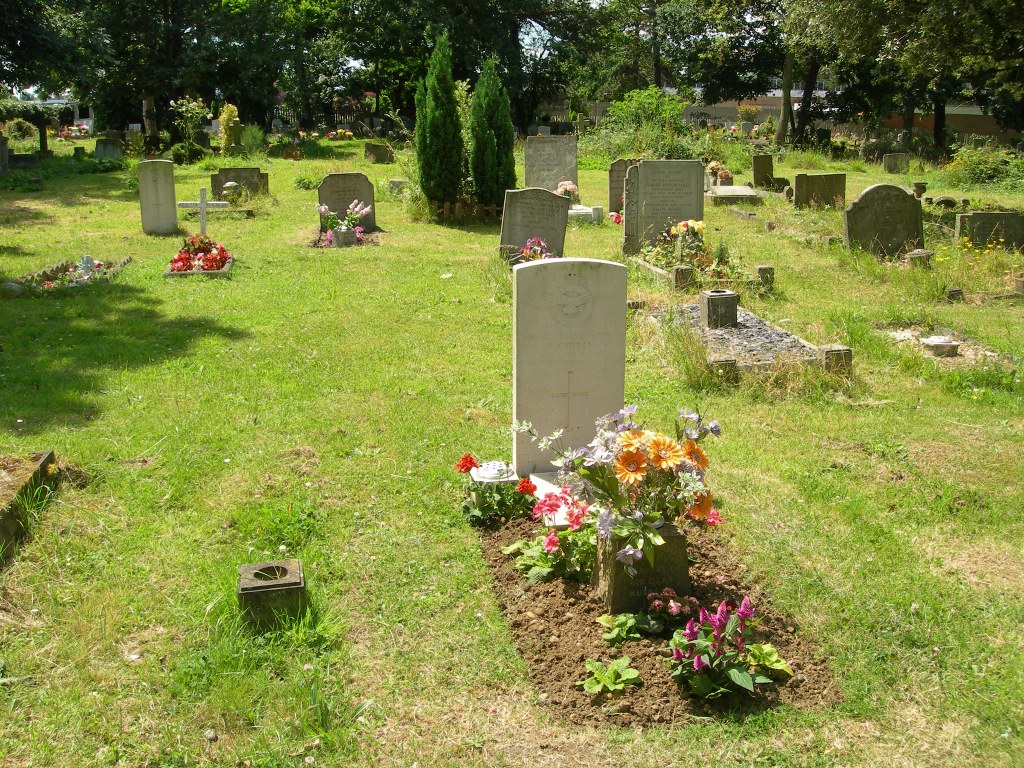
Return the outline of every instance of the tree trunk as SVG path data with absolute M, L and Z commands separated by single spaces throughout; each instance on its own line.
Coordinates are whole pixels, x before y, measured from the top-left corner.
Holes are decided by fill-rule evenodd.
M 933 141 L 936 147 L 944 154 L 946 153 L 946 99 L 945 95 L 937 91 L 932 95 L 933 103 L 934 122 L 933 135 Z
M 647 4 L 647 11 L 649 22 L 648 30 L 651 42 L 652 68 L 652 74 L 653 84 L 660 88 L 663 86 L 663 72 L 662 59 L 660 51 L 660 39 L 658 34 L 657 9 L 657 0 L 653 0 Z
M 915 109 L 909 96 L 902 112 L 902 124 L 904 136 L 903 141 L 903 145 L 907 147 L 911 146 L 913 130 L 915 121 Z
M 803 93 L 800 106 L 795 139 L 796 143 L 802 143 L 805 139 L 806 130 L 810 122 L 814 88 L 821 65 L 817 59 L 812 59 L 808 62 L 803 83 Z
M 152 151 L 158 151 L 160 142 L 159 135 L 159 129 L 156 114 L 155 99 L 152 95 L 143 96 L 142 106 L 142 110 L 145 133 L 145 142 L 146 148 Z
M 795 52 L 791 49 L 787 49 L 782 76 L 782 104 L 779 122 L 775 138 L 777 144 L 783 144 L 787 138 L 788 128 L 792 121 L 792 110 L 791 95 L 793 71 L 795 60 Z
M 296 46 L 295 52 L 296 54 L 294 63 L 295 67 L 296 82 L 298 86 L 300 101 L 300 126 L 307 130 L 311 129 L 313 125 L 312 107 L 309 90 L 306 67 L 301 47 Z

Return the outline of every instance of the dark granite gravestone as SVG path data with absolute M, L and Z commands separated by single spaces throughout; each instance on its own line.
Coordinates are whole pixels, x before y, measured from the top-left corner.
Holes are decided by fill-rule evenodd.
M 215 199 L 222 199 L 224 192 L 224 185 L 233 181 L 250 195 L 269 194 L 269 178 L 267 173 L 261 172 L 259 168 L 221 168 L 217 173 L 210 176 L 213 195 Z
M 896 257 L 907 251 L 922 247 L 924 242 L 921 203 L 912 193 L 898 186 L 886 184 L 876 184 L 865 189 L 844 212 L 846 244 L 888 258 Z
M 1024 249 L 1024 214 L 1012 212 L 973 212 L 965 214 L 958 214 L 956 218 L 956 241 L 966 238 L 975 246 L 1000 245 L 1006 248 Z

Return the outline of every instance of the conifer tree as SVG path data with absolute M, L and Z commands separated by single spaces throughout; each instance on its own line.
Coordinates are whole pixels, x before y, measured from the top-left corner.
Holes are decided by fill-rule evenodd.
M 451 49 L 446 34 L 438 40 L 430 60 L 423 99 L 417 92 L 417 119 L 416 140 L 421 188 L 428 199 L 437 202 L 456 202 L 461 184 L 462 136 L 451 66 Z
M 470 168 L 477 200 L 482 205 L 502 204 L 505 190 L 516 187 L 514 152 L 514 130 L 511 120 L 509 98 L 498 74 L 497 65 L 493 58 L 485 63 L 473 95 L 471 111 L 471 131 Z

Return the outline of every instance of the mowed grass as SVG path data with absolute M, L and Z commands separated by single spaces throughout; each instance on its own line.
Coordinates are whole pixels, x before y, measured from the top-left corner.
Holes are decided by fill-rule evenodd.
M 314 250 L 316 192 L 295 189 L 294 178 L 311 170 L 363 170 L 375 182 L 402 174 L 399 167 L 342 161 L 266 161 L 273 198 L 253 221 L 210 217 L 209 232 L 238 258 L 231 280 L 161 277 L 180 238 L 142 236 L 137 201 L 118 174 L 52 178 L 41 193 L 0 193 L 0 274 L 18 275 L 79 254 L 135 260 L 113 283 L 67 295 L 0 302 L 0 452 L 52 449 L 91 477 L 86 487 L 64 486 L 0 575 L 0 765 L 304 765 L 486 766 L 565 765 L 1018 765 L 1023 738 L 1024 523 L 1024 387 L 1015 371 L 1024 355 L 1024 303 L 970 297 L 1004 291 L 1017 256 L 997 253 L 974 265 L 931 230 L 927 241 L 944 259 L 929 274 L 895 269 L 820 243 L 820 235 L 841 233 L 841 214 L 765 205 L 750 222 L 708 206 L 706 224 L 746 268 L 773 263 L 779 291 L 770 297 L 743 296 L 745 305 L 812 342 L 839 341 L 854 348 L 855 373 L 846 385 L 810 376 L 708 388 L 687 384 L 678 340 L 640 313 L 630 314 L 626 395 L 650 424 L 668 427 L 678 407 L 697 407 L 723 424 L 724 436 L 711 447 L 713 482 L 726 523 L 720 528 L 755 581 L 827 659 L 843 702 L 835 706 L 713 718 L 640 732 L 568 726 L 538 697 L 493 596 L 475 534 L 459 516 L 460 479 L 451 468 L 462 453 L 507 459 L 511 413 L 511 312 L 507 276 L 495 265 L 496 225 L 440 226 L 412 219 L 398 200 L 377 197 L 381 247 Z M 238 564 L 281 557 L 302 559 L 315 611 L 289 630 L 257 636 L 238 621 L 234 588 Z M 891 343 L 884 328 L 909 323 L 963 333 L 1001 354 L 1001 364 L 951 370 Z M 609 225 L 569 230 L 566 255 L 619 260 L 620 228 Z M 680 300 L 631 269 L 630 292 L 660 307 Z M 606 174 L 581 170 L 583 201 L 606 204 Z M 195 199 L 209 173 L 176 169 L 177 199 Z M 847 197 L 886 177 L 871 165 L 851 174 Z M 969 289 L 964 305 L 940 301 L 946 284 Z M 1024 199 L 972 191 L 968 196 L 1017 205 Z

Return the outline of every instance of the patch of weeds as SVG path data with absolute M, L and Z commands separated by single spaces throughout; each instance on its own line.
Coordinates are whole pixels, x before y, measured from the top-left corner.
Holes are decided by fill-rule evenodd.
M 264 503 L 244 505 L 236 511 L 235 520 L 237 531 L 245 543 L 257 550 L 275 551 L 282 545 L 293 551 L 300 548 L 313 538 L 319 536 L 322 531 L 322 524 L 318 516 L 318 512 L 312 505 L 302 502 L 289 502 L 285 504 Z
M 510 304 L 512 297 L 512 273 L 507 259 L 499 253 L 494 253 L 488 262 L 486 272 L 488 281 L 493 289 L 495 302 L 501 304 Z
M 662 319 L 662 325 L 665 329 L 665 342 L 672 367 L 678 371 L 683 381 L 694 391 L 720 391 L 726 389 L 729 383 L 726 376 L 712 365 L 705 347 L 699 336 L 688 323 L 677 321 L 671 308 Z
M 873 458 L 888 462 L 903 463 L 908 462 L 909 458 L 908 450 L 905 445 L 892 441 L 885 441 L 876 443 L 869 443 L 864 446 L 868 454 Z
M 899 352 L 881 335 L 876 332 L 874 325 L 869 319 L 860 313 L 852 312 L 843 312 L 839 313 L 831 313 L 827 318 L 826 330 L 837 332 L 842 342 L 858 352 L 872 358 L 892 363 L 898 362 L 900 358 Z
M 850 377 L 828 372 L 818 364 L 795 360 L 779 360 L 769 368 L 750 372 L 741 377 L 741 386 L 754 401 L 768 401 L 792 398 L 798 398 L 813 403 L 834 402 L 837 392 L 849 397 L 857 387 Z
M 996 363 L 987 363 L 983 365 L 945 369 L 933 365 L 933 375 L 940 380 L 944 390 L 962 397 L 976 399 L 990 392 L 1005 392 L 1018 395 L 1024 395 L 1024 377 L 1018 368 L 1008 368 Z

